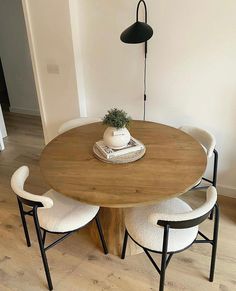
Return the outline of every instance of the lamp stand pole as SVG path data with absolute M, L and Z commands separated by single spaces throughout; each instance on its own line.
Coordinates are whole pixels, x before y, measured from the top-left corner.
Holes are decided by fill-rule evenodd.
M 144 67 L 144 106 L 143 119 L 145 122 L 146 118 L 146 102 L 147 98 L 146 89 L 146 80 L 147 64 L 147 42 L 145 42 L 145 52 Z
M 145 56 L 144 61 L 144 100 L 143 119 L 145 122 L 146 118 L 146 102 L 147 100 L 146 87 L 147 63 L 147 41 L 145 41 L 144 45 L 145 53 L 144 51 Z M 136 13 L 136 21 L 138 21 L 139 17 L 139 10 L 141 3 L 143 3 L 145 11 L 145 22 L 147 25 L 147 6 L 144 0 L 140 0 L 138 3 Z

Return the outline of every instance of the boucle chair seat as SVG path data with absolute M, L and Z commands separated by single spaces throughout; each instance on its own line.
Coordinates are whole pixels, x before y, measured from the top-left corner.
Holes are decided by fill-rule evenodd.
M 215 138 L 212 134 L 207 131 L 200 128 L 195 127 L 191 126 L 183 126 L 179 129 L 190 135 L 198 141 L 202 146 L 206 152 L 208 158 L 210 158 L 213 154 L 216 145 L 216 141 Z
M 163 242 L 164 228 L 155 224 L 150 222 L 150 218 L 151 214 L 155 213 L 178 214 L 182 213 L 191 212 L 192 208 L 185 202 L 178 198 L 173 198 L 175 199 L 168 200 L 155 205 L 133 208 L 125 210 L 125 222 L 126 228 L 131 238 L 139 244 L 144 247 L 152 251 L 158 252 L 162 252 Z M 177 252 L 184 249 L 193 243 L 197 236 L 198 232 L 198 226 L 184 229 L 170 229 L 169 233 L 168 248 L 167 252 Z
M 58 131 L 59 134 L 61 134 L 71 129 L 88 124 L 97 122 L 101 122 L 102 120 L 100 118 L 90 117 L 82 117 L 78 118 L 67 121 L 61 125 Z
M 206 153 L 207 157 L 207 164 L 209 164 L 209 160 L 214 156 L 214 161 L 212 169 L 212 176 L 211 178 L 207 178 L 203 176 L 201 180 L 192 187 L 194 188 L 206 188 L 206 186 L 201 184 L 202 181 L 205 181 L 216 187 L 217 181 L 218 160 L 218 153 L 216 149 L 215 150 L 216 144 L 216 140 L 214 136 L 209 132 L 200 128 L 199 128 L 192 126 L 183 126 L 179 128 L 179 129 L 186 133 L 190 135 L 197 141 L 201 144 Z M 213 214 L 210 215 L 210 216 L 211 220 Z
M 67 197 L 51 189 L 42 196 L 52 199 L 54 205 L 50 208 L 38 208 L 38 215 L 40 226 L 44 229 L 51 232 L 66 232 L 75 230 L 84 226 L 92 220 L 97 214 L 99 210 L 99 206 L 95 206 L 86 204 Z

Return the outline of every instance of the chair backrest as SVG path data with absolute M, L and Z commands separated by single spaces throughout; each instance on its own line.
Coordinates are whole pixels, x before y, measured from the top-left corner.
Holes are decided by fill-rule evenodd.
M 96 122 L 100 122 L 102 120 L 98 118 L 82 117 L 81 117 L 79 118 L 73 119 L 66 122 L 61 125 L 58 131 L 59 134 L 61 134 L 67 131 L 76 127 L 92 123 Z
M 43 207 L 47 208 L 51 208 L 53 205 L 53 201 L 51 198 L 43 196 L 37 195 L 32 194 L 24 190 L 24 185 L 26 180 L 29 175 L 29 168 L 26 166 L 22 166 L 13 173 L 11 180 L 11 186 L 16 195 L 18 196 L 21 201 L 21 197 L 23 201 L 23 203 L 27 204 L 31 206 L 35 203 L 41 203 Z M 29 202 L 34 202 L 32 203 Z
M 209 158 L 212 156 L 214 150 L 216 145 L 216 141 L 214 136 L 210 133 L 203 129 L 191 126 L 183 126 L 179 129 L 190 135 L 198 141 L 203 147 L 206 151 L 208 159 Z
M 149 222 L 156 225 L 157 224 L 163 226 L 168 225 L 173 228 L 185 228 L 192 227 L 199 224 L 206 219 L 211 211 L 215 205 L 217 201 L 217 191 L 215 187 L 213 186 L 209 186 L 206 192 L 206 201 L 198 208 L 194 210 L 184 213 L 175 214 L 169 213 L 154 213 L 150 214 L 149 219 L 148 217 Z

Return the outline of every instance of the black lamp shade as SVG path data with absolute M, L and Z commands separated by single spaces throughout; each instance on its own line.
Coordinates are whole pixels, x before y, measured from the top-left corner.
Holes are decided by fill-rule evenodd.
M 123 31 L 120 37 L 121 41 L 125 43 L 132 44 L 142 43 L 147 41 L 152 37 L 153 33 L 153 29 L 146 23 L 138 21 L 136 21 L 136 22 Z

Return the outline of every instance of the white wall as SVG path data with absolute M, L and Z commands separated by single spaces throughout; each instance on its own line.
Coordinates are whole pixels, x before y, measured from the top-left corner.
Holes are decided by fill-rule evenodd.
M 31 61 L 27 36 L 22 5 L 20 0 L 0 0 L 0 55 L 2 62 L 10 103 L 10 111 L 19 112 L 29 114 L 39 114 L 39 110 Z
M 149 41 L 147 119 L 156 121 L 174 126 L 189 124 L 205 128 L 213 133 L 217 139 L 217 148 L 220 154 L 219 169 L 219 183 L 230 188 L 236 188 L 236 153 L 235 149 L 236 137 L 235 123 L 236 93 L 236 20 L 235 14 L 236 8 L 236 0 L 223 0 L 175 0 L 147 0 L 149 11 L 149 22 L 154 30 L 154 37 Z M 78 6 L 78 25 L 80 32 L 80 48 L 83 64 L 88 115 L 104 115 L 107 109 L 115 106 L 125 109 L 135 118 L 142 118 L 143 54 L 143 45 L 127 45 L 120 42 L 119 38 L 122 31 L 134 21 L 137 0 L 109 0 L 77 0 Z
M 71 28 L 69 0 L 23 0 L 23 4 L 26 20 L 36 82 L 39 99 L 40 110 L 43 123 L 44 132 L 46 143 L 57 135 L 57 131 L 62 122 L 80 116 L 80 110 L 78 94 L 72 36 Z

